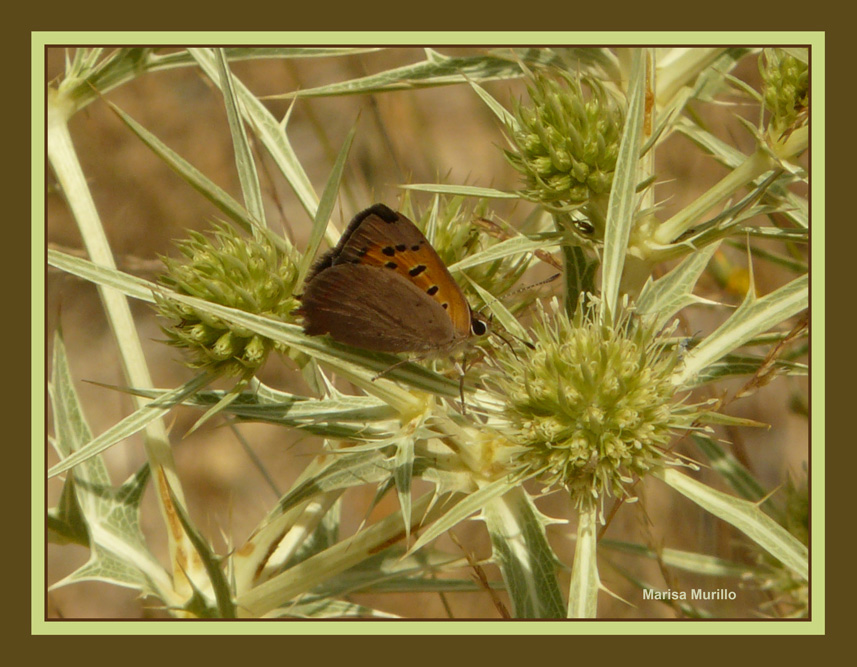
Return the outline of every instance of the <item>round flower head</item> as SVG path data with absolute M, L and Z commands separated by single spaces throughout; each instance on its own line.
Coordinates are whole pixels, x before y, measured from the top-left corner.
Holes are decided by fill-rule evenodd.
M 211 239 L 197 232 L 191 232 L 191 238 L 178 243 L 178 248 L 188 261 L 161 258 L 168 270 L 160 279 L 161 284 L 179 293 L 251 313 L 285 320 L 296 306 L 293 294 L 297 277 L 296 263 L 275 245 L 266 232 L 256 240 L 241 235 L 228 225 L 218 224 Z M 274 342 L 242 327 L 224 321 L 201 310 L 156 295 L 159 313 L 175 322 L 171 327 L 162 327 L 169 338 L 168 343 L 187 350 L 190 367 L 209 370 L 220 374 L 235 375 L 252 373 L 262 365 Z
M 684 405 L 670 377 L 681 362 L 681 350 L 667 342 L 665 331 L 659 333 L 626 310 L 612 326 L 600 322 L 598 302 L 586 306 L 582 299 L 572 319 L 557 307 L 553 313 L 542 312 L 532 331 L 536 349 L 521 361 L 508 351 L 501 351 L 498 358 L 503 372 L 497 381 L 506 403 L 507 438 L 521 447 L 517 460 L 517 469 L 533 472 L 550 487 L 558 484 L 567 488 L 580 509 L 606 496 L 629 495 L 627 486 L 654 468 L 673 461 L 666 451 L 676 429 L 689 427 L 695 414 L 694 407 Z
M 596 196 L 609 193 L 613 178 L 624 121 L 624 110 L 597 80 L 574 77 L 564 72 L 559 72 L 560 81 L 537 72 L 528 88 L 531 105 L 516 104 L 514 111 L 516 122 L 508 129 L 515 151 L 505 151 L 508 160 L 525 178 L 524 197 L 556 210 L 567 210 L 584 203 Z M 589 95 L 584 97 L 582 82 L 588 87 Z

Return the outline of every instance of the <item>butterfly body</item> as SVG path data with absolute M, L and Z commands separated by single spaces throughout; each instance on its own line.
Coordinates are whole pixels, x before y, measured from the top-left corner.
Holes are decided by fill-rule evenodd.
M 307 278 L 298 313 L 303 316 L 305 332 L 310 335 L 328 334 L 336 341 L 369 350 L 388 352 L 410 352 L 422 355 L 450 352 L 476 335 L 483 335 L 488 330 L 484 320 L 472 311 L 461 290 L 427 239 L 409 219 L 381 204 L 376 204 L 355 216 L 336 247 L 324 254 L 312 268 Z

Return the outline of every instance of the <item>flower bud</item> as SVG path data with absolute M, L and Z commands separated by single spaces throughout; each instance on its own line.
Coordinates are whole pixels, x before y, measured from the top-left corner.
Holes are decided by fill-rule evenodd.
M 624 110 L 598 81 L 587 78 L 579 79 L 560 71 L 558 80 L 538 72 L 529 87 L 530 105 L 517 104 L 514 113 L 517 124 L 508 131 L 516 150 L 506 152 L 506 157 L 526 180 L 522 195 L 528 199 L 554 208 L 563 209 L 586 202 L 595 195 L 606 193 L 611 187 L 624 121 Z M 584 96 L 581 81 L 586 84 L 590 95 Z
M 212 239 L 193 231 L 189 238 L 178 243 L 179 252 L 188 260 L 183 262 L 170 258 L 163 258 L 167 271 L 160 279 L 161 284 L 179 293 L 255 314 L 286 320 L 297 305 L 293 293 L 297 277 L 296 258 L 280 250 L 266 232 L 257 240 L 242 236 L 224 223 L 216 226 Z M 173 302 L 168 297 L 158 296 L 156 300 L 159 313 L 173 321 L 173 326 L 163 328 L 170 344 L 187 350 L 190 367 L 233 375 L 255 371 L 261 366 L 274 343 L 241 326 L 230 324 L 202 310 Z

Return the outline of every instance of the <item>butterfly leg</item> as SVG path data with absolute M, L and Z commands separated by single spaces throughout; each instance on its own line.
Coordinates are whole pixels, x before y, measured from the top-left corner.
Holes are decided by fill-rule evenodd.
M 391 371 L 411 361 L 409 358 L 404 358 L 385 369 L 371 378 L 371 381 L 375 382 L 374 381 L 382 377 Z
M 459 372 L 459 387 L 461 411 L 462 415 L 466 415 L 466 403 L 464 393 L 464 381 L 466 373 L 468 359 L 466 353 L 462 357 L 462 363 L 460 364 L 456 361 L 454 364 L 455 369 Z

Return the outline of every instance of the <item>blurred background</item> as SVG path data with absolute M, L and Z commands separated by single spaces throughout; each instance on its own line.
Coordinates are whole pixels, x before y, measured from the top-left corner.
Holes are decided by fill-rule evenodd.
M 501 153 L 505 143 L 499 122 L 468 85 L 459 85 L 381 94 L 298 100 L 288 121 L 288 136 L 317 192 L 323 189 L 339 147 L 356 121 L 358 127 L 333 220 L 341 230 L 356 212 L 378 201 L 395 208 L 402 198 L 401 184 L 445 182 L 515 190 L 520 179 Z M 205 231 L 220 213 L 171 171 L 99 99 L 72 118 L 71 133 L 119 268 L 152 281 L 163 268 L 158 255 L 178 255 L 173 242 L 193 230 Z M 228 550 L 223 534 L 239 546 L 320 449 L 320 440 L 298 432 L 257 423 L 237 426 L 275 483 L 271 488 L 228 428 L 216 418 L 188 437 L 183 437 L 200 413 L 180 408 L 167 417 L 175 455 L 192 518 L 221 554 Z M 240 193 L 222 95 L 196 68 L 181 68 L 145 75 L 105 95 L 238 200 Z M 93 383 L 125 386 L 115 344 L 94 285 L 47 268 L 47 358 L 55 330 L 61 325 L 77 387 L 94 433 L 99 434 L 134 410 L 129 396 Z M 800 473 L 809 455 L 805 379 L 780 378 L 753 395 L 730 405 L 728 413 L 773 425 L 768 429 L 728 429 L 717 433 L 770 490 Z M 621 508 L 604 537 L 719 555 L 740 561 L 746 557 L 746 544 L 729 528 L 653 480 L 639 487 L 642 502 Z M 424 60 L 422 48 L 397 48 L 347 57 L 235 62 L 232 73 L 261 98 L 350 79 Z M 716 183 L 727 172 L 683 137 L 673 135 L 657 153 L 657 199 L 664 204 L 664 219 Z M 83 583 L 49 592 L 48 611 L 53 618 L 159 618 L 168 616 L 132 591 L 97 583 Z M 353 596 L 355 600 L 398 615 L 428 618 L 497 618 L 497 610 L 486 592 L 449 594 L 444 602 L 437 594 Z M 600 566 L 603 584 L 626 602 L 602 593 L 598 615 L 604 618 L 676 617 L 666 605 L 635 606 L 641 595 L 613 566 L 645 574 L 648 581 L 666 586 L 656 563 L 614 554 Z M 193 377 L 176 350 L 161 343 L 160 323 L 149 304 L 131 302 L 155 386 L 174 387 Z M 311 221 L 266 155 L 258 156 L 269 221 L 305 248 Z M 738 305 L 749 281 L 747 253 L 727 248 L 715 259 L 718 273 L 700 282 L 700 296 Z M 751 153 L 755 144 L 735 114 L 758 123 L 758 107 L 734 97 L 735 105 L 694 105 L 701 121 L 742 152 Z M 85 256 L 75 223 L 49 172 L 47 200 L 47 238 L 50 246 Z M 114 483 L 119 484 L 146 462 L 140 437 L 136 435 L 105 453 Z M 48 546 L 48 583 L 55 583 L 87 561 L 88 551 L 78 546 Z M 273 388 L 299 392 L 307 390 L 291 364 L 272 354 L 259 377 Z M 152 493 L 147 491 L 142 520 L 152 551 L 166 564 L 166 538 Z M 354 531 L 366 516 L 375 488 L 349 490 L 343 503 L 343 532 Z M 480 559 L 490 557 L 490 544 L 481 522 L 465 522 L 454 531 L 465 549 Z M 752 265 L 758 294 L 766 294 L 790 278 L 783 271 L 759 260 Z M 765 596 L 748 588 L 719 611 L 729 617 L 751 616 Z M 549 527 L 549 538 L 566 565 L 572 563 L 574 523 Z M 526 94 L 523 83 L 487 82 L 483 86 L 506 107 Z M 724 314 L 694 308 L 688 315 L 688 334 L 712 331 Z M 528 214 L 530 204 L 493 201 L 493 213 L 514 225 Z M 538 507 L 549 516 L 568 518 L 574 515 L 562 493 L 542 498 Z M 47 83 L 62 77 L 66 52 L 48 48 Z M 734 74 L 758 90 L 759 74 L 755 56 L 744 60 Z M 288 101 L 268 99 L 267 105 L 277 119 L 287 114 Z M 48 505 L 55 506 L 62 485 L 54 478 L 48 484 Z M 397 508 L 394 495 L 373 510 L 370 519 Z M 716 585 L 684 574 L 683 587 Z M 417 211 L 431 203 L 429 195 L 412 195 Z M 438 544 L 452 554 L 461 548 L 445 537 Z M 472 49 L 438 49 L 446 55 L 468 55 Z M 701 480 L 717 486 L 718 476 L 703 470 Z M 741 383 L 721 385 L 733 394 Z M 48 446 L 48 465 L 57 460 Z M 560 577 L 567 591 L 568 571 Z

